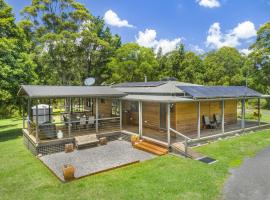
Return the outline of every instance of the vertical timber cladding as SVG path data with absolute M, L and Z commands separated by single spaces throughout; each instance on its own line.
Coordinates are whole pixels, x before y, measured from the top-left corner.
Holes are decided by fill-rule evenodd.
M 156 102 L 142 102 L 142 115 L 143 127 L 151 128 L 154 129 L 159 130 L 160 128 L 160 103 Z M 134 109 L 131 104 L 137 104 L 137 102 L 127 101 L 122 101 L 122 105 L 123 115 L 122 113 L 123 120 L 123 124 L 126 125 L 130 124 L 134 125 L 138 125 L 138 110 Z M 170 117 L 171 119 L 171 128 L 175 128 L 176 123 L 175 122 L 176 119 L 175 112 L 176 105 L 174 104 L 171 109 Z
M 184 102 L 182 103 L 177 103 L 175 107 L 176 111 L 176 130 L 185 134 L 189 133 L 193 134 L 197 132 L 197 103 L 195 102 Z M 201 102 L 201 111 L 200 115 L 201 119 L 201 129 L 203 125 L 202 117 L 205 115 L 212 119 L 214 114 L 220 114 L 221 116 L 221 101 L 205 101 Z M 237 123 L 237 100 L 226 100 L 225 103 L 225 113 L 224 111 L 225 117 L 225 122 L 226 124 L 230 124 Z

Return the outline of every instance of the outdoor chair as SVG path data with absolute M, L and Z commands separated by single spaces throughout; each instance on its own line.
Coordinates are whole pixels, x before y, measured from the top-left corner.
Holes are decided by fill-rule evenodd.
M 222 119 L 220 115 L 218 114 L 214 114 L 213 117 L 214 117 L 214 121 L 215 121 L 217 126 L 220 126 L 222 122 Z
M 87 123 L 86 117 L 80 117 L 80 118 L 79 122 L 80 120 L 79 124 L 79 129 L 84 128 L 86 128 L 86 123 L 87 125 L 86 121 Z
M 92 128 L 95 126 L 95 117 L 93 116 L 89 116 L 88 121 L 88 125 L 91 129 Z
M 207 128 L 213 129 L 216 128 L 216 123 L 211 121 L 210 121 L 209 117 L 204 115 L 203 118 L 204 127 Z

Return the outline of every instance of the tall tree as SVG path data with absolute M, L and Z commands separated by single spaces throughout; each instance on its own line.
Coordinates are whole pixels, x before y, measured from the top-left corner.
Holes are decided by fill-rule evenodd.
M 200 84 L 203 84 L 204 77 L 204 73 L 203 62 L 201 58 L 193 52 L 186 52 L 184 56 L 184 58 L 182 62 L 182 68 L 178 73 L 179 80 L 185 82 Z
M 24 33 L 22 29 L 15 24 L 15 20 L 14 15 L 12 12 L 12 8 L 6 4 L 3 0 L 0 0 L 0 65 L 0 106 L 1 104 L 0 113 L 6 115 L 11 114 L 14 108 L 18 107 L 18 101 L 16 97 L 17 92 L 19 88 L 20 84 L 27 84 L 33 81 L 35 77 L 34 70 L 35 65 L 32 60 L 32 56 L 29 52 L 29 44 Z
M 102 72 L 106 70 L 106 65 L 115 48 L 119 45 L 120 39 L 118 36 L 112 36 L 108 28 L 105 27 L 102 19 L 94 17 L 83 5 L 73 0 L 32 0 L 32 4 L 24 8 L 23 12 L 25 20 L 21 23 L 33 38 L 36 55 L 36 61 L 38 64 L 38 72 L 41 78 L 41 82 L 45 84 L 60 84 L 67 85 L 74 84 L 79 85 L 83 83 L 83 79 L 88 76 L 95 76 L 100 84 L 103 81 Z
M 149 48 L 142 47 L 134 43 L 125 44 L 117 50 L 115 55 L 112 59 L 108 66 L 110 71 L 111 77 L 108 81 L 110 83 L 115 83 L 127 81 L 144 81 L 144 76 L 147 76 L 148 80 L 157 80 L 157 73 L 158 63 L 155 57 L 153 50 Z
M 242 69 L 245 63 L 245 57 L 239 53 L 237 49 L 230 47 L 224 47 L 216 51 L 211 52 L 207 54 L 204 60 L 204 70 L 205 72 L 204 77 L 204 81 L 206 84 L 213 85 L 244 85 L 245 81 L 245 80 Z
M 249 56 L 249 57 L 252 61 L 253 68 L 255 71 L 255 73 L 250 75 L 252 76 L 256 79 L 257 85 L 257 89 L 264 93 L 270 93 L 270 84 L 269 86 L 270 80 L 270 22 L 267 23 L 260 27 L 257 33 L 257 37 L 256 41 L 251 47 L 252 52 Z M 270 101 L 269 104 L 270 106 Z

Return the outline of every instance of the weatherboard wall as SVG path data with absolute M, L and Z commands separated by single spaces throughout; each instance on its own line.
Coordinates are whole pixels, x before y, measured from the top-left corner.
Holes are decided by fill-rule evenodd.
M 176 130 L 184 134 L 193 134 L 197 132 L 197 103 L 195 102 L 187 102 L 183 103 L 178 103 L 175 105 L 176 113 Z M 208 118 L 213 119 L 213 115 L 216 114 L 220 114 L 221 116 L 221 101 L 208 101 L 210 102 L 203 101 L 205 102 L 201 102 L 200 110 L 201 126 L 201 130 L 203 127 L 203 123 L 202 119 L 204 115 L 210 117 Z M 237 100 L 229 100 L 225 101 L 225 113 L 224 111 L 225 119 L 225 124 L 227 125 L 232 124 L 237 122 Z

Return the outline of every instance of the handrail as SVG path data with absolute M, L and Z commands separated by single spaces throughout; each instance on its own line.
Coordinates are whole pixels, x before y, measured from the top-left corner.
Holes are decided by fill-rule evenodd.
M 169 128 L 169 130 L 184 138 L 188 140 L 190 140 L 192 139 L 183 134 L 175 130 L 176 129 Z
M 184 138 L 185 142 L 184 143 L 185 148 L 184 153 L 186 158 L 188 155 L 188 141 L 192 140 L 192 139 L 181 133 L 171 128 L 169 128 L 169 130 Z

